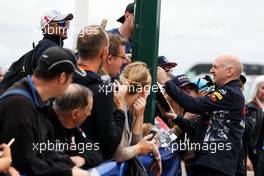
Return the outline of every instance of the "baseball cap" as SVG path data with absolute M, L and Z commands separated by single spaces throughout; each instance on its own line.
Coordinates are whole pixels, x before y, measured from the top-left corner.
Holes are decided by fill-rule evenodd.
M 159 67 L 165 68 L 165 67 L 170 69 L 178 65 L 176 64 L 178 63 L 173 62 L 169 62 L 167 58 L 164 56 L 159 56 L 158 59 L 158 66 L 161 66 Z
M 52 47 L 45 50 L 43 54 L 40 56 L 37 67 L 43 68 L 47 70 L 47 72 L 75 72 L 80 75 L 83 76 L 87 75 L 86 74 L 86 72 L 77 66 L 77 60 L 73 52 L 74 51 L 72 51 L 68 49 L 56 46 L 57 47 Z
M 41 17 L 40 24 L 41 29 L 45 28 L 45 26 L 49 24 L 52 21 L 69 20 L 72 20 L 73 18 L 73 14 L 71 13 L 65 14 L 61 14 L 61 12 L 57 10 L 52 10 L 48 11 Z
M 125 12 L 134 13 L 134 2 L 129 4 L 128 4 L 125 10 Z M 118 19 L 117 20 L 118 22 L 123 23 L 124 23 L 125 19 L 125 15 L 122 16 Z
M 187 76 L 183 74 L 181 75 L 176 76 L 171 79 L 173 83 L 177 85 L 177 86 L 181 88 L 182 87 L 188 85 L 190 85 L 194 87 L 195 88 L 197 88 L 197 85 L 189 80 Z

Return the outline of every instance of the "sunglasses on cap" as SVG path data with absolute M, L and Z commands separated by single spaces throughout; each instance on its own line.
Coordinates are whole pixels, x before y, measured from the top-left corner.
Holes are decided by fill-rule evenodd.
M 62 27 L 69 27 L 70 22 L 68 21 L 62 20 L 58 20 L 60 21 L 53 21 L 53 23 L 55 23 Z

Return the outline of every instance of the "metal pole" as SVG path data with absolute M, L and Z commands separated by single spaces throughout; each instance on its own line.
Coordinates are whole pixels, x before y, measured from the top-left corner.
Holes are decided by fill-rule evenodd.
M 157 77 L 157 63 L 159 44 L 159 36 L 160 14 L 160 10 L 161 0 L 135 0 L 136 7 L 135 12 L 134 20 L 133 41 L 133 45 L 132 56 L 133 60 L 139 60 L 145 62 L 148 66 L 150 70 L 152 78 L 152 84 L 156 85 Z M 152 90 L 147 102 L 147 106 L 145 112 L 145 122 L 149 122 L 154 123 L 155 109 L 156 94 Z

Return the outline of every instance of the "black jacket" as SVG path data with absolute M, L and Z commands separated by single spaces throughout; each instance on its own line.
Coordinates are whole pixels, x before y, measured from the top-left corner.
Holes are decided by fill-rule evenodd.
M 6 90 L 10 87 L 16 82 L 21 79 L 28 74 L 32 75 L 34 71 L 37 66 L 38 61 L 43 52 L 47 49 L 51 47 L 58 46 L 63 46 L 63 39 L 60 37 L 55 35 L 51 35 L 45 34 L 42 40 L 39 41 L 37 46 L 35 47 L 33 51 L 32 50 L 26 53 L 17 61 L 13 63 L 9 69 L 11 69 L 11 73 L 6 74 L 2 82 L 0 80 L 0 95 Z M 20 70 L 22 69 L 22 70 L 26 69 L 24 72 Z
M 56 35 L 53 35 L 45 34 L 42 40 L 39 41 L 34 58 L 33 63 L 33 71 L 36 68 L 39 58 L 45 50 L 51 47 L 58 46 L 64 47 L 63 46 L 63 39 L 60 37 Z
M 196 141 L 203 145 L 220 145 L 225 147 L 218 147 L 216 151 L 204 150 L 196 151 L 195 156 L 195 165 L 209 167 L 227 175 L 234 176 L 237 164 L 238 155 L 241 149 L 242 136 L 244 132 L 245 125 L 243 112 L 244 102 L 244 97 L 240 89 L 239 80 L 234 80 L 229 82 L 225 85 L 218 88 L 213 92 L 206 96 L 202 97 L 194 98 L 187 95 L 181 90 L 171 81 L 166 82 L 165 89 L 169 96 L 173 99 L 188 112 L 202 115 L 196 130 Z
M 252 117 L 248 115 L 252 113 L 252 103 L 250 103 L 246 105 L 245 110 L 245 131 L 243 135 L 242 142 L 242 148 L 240 154 L 239 152 L 239 156 L 237 168 L 236 172 L 240 174 L 241 175 L 247 175 L 247 168 L 246 164 L 249 151 L 251 145 L 252 141 L 252 139 L 256 139 L 255 135 L 253 135 L 255 126 L 256 126 L 256 120 L 254 123 L 254 118 L 250 118 Z M 254 167 L 254 163 L 253 161 L 253 165 Z M 254 107 L 253 109 L 255 109 Z
M 53 137 L 53 128 L 46 115 L 47 107 L 44 102 L 42 102 L 34 86 L 31 82 L 31 78 L 27 77 L 10 88 L 19 87 L 25 90 L 30 94 L 34 101 L 34 103 L 27 97 L 20 95 L 11 95 L 1 100 L 0 101 L 0 143 L 8 143 L 11 138 L 15 138 L 15 141 L 11 147 L 12 151 L 13 166 L 21 173 L 30 176 L 71 176 L 72 174 L 71 169 L 73 165 L 68 155 L 62 155 L 52 150 L 44 150 L 40 152 L 40 144 L 42 148 L 47 147 L 47 141 Z
M 61 124 L 56 114 L 52 108 L 50 108 L 49 115 L 49 119 L 54 127 L 55 129 L 55 135 L 53 141 L 56 141 L 57 144 L 62 146 L 63 145 L 67 144 L 67 147 L 63 147 L 59 149 L 62 151 L 66 153 L 71 156 L 80 156 L 84 158 L 85 159 L 85 163 L 84 167 L 87 168 L 95 167 L 96 166 L 103 162 L 103 157 L 101 152 L 99 148 L 99 144 L 94 142 L 88 138 L 86 136 L 80 127 L 78 127 L 71 129 L 67 129 L 61 125 Z
M 99 143 L 100 149 L 103 153 L 104 159 L 109 159 L 113 154 L 116 150 L 118 146 L 121 141 L 124 123 L 125 118 L 125 114 L 122 110 L 118 110 L 114 111 L 113 95 L 108 83 L 104 83 L 96 72 L 90 71 L 86 71 L 87 73 L 86 77 L 82 77 L 77 74 L 74 75 L 74 82 L 81 84 L 89 88 L 93 93 L 93 108 L 91 114 L 85 121 L 81 127 L 89 138 L 91 138 L 94 142 Z
M 250 158 L 252 162 L 254 167 L 256 167 L 258 158 L 257 155 L 262 151 L 263 151 L 262 147 L 264 146 L 264 113 L 257 104 L 253 101 L 246 105 L 247 107 L 247 113 L 246 117 L 251 123 L 251 127 L 252 131 L 250 135 L 247 136 L 247 145 L 249 158 Z

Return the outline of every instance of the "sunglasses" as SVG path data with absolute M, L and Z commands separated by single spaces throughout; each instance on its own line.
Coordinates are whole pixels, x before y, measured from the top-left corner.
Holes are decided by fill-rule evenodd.
M 64 20 L 60 20 L 58 21 L 54 21 L 55 23 L 62 27 L 69 27 L 69 22 Z

